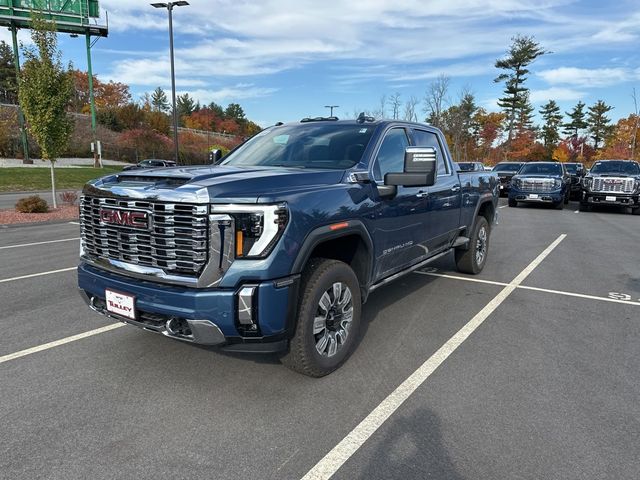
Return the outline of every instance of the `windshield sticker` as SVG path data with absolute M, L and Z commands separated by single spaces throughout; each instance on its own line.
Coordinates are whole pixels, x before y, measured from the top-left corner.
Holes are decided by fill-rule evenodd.
M 274 136 L 273 141 L 274 143 L 282 145 L 286 145 L 287 144 L 289 139 L 289 135 L 279 135 L 275 137 Z

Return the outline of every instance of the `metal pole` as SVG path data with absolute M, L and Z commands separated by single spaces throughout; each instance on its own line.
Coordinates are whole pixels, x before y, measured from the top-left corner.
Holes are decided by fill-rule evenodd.
M 173 4 L 169 3 L 168 5 L 169 23 L 170 49 L 171 74 L 172 92 L 173 123 L 174 137 L 175 160 L 178 164 L 179 162 L 178 127 L 176 103 L 175 69 L 174 62 L 173 28 L 172 25 L 172 14 Z
M 96 115 L 92 68 L 91 53 L 91 35 L 87 30 L 86 35 L 87 64 L 88 66 L 88 80 L 91 115 L 91 125 L 94 148 L 94 167 L 99 169 L 102 165 L 99 156 L 97 140 Z
M 23 112 L 18 102 L 17 108 L 18 120 L 21 133 L 21 138 L 23 146 L 23 154 L 24 152 L 23 164 L 33 164 L 33 161 L 29 157 L 28 141 Z M 20 64 L 17 37 L 17 29 L 13 24 L 10 29 L 11 29 L 13 44 L 14 61 L 16 73 L 16 81 L 18 81 L 20 74 Z

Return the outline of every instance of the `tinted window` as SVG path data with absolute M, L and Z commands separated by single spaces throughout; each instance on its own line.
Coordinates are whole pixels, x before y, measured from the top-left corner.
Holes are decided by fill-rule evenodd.
M 470 171 L 474 171 L 475 169 L 475 164 L 470 162 L 459 162 L 458 165 L 460 171 L 465 172 Z
M 401 128 L 396 128 L 387 132 L 379 150 L 376 159 L 374 174 L 375 178 L 379 180 L 383 180 L 386 173 L 398 173 L 404 171 L 404 158 L 405 150 L 409 143 L 405 130 Z
M 609 173 L 613 174 L 618 173 L 629 175 L 640 175 L 640 169 L 637 163 L 633 162 L 613 161 L 603 161 L 601 162 L 596 162 L 592 168 L 590 173 L 597 174 L 602 174 Z
M 498 172 L 517 172 L 521 166 L 523 164 L 517 163 L 498 163 L 493 169 L 493 171 Z
M 578 168 L 577 164 L 565 164 L 565 167 L 568 172 L 572 174 L 576 174 L 578 170 Z
M 268 129 L 257 134 L 226 157 L 221 165 L 307 168 L 324 169 L 344 169 L 352 167 L 360 161 L 375 128 L 369 125 L 328 123 L 323 122 L 280 126 Z
M 563 175 L 563 170 L 561 164 L 545 163 L 525 163 L 519 171 L 518 174 L 529 174 L 533 175 L 537 174 L 544 175 Z
M 436 149 L 438 166 L 438 175 L 445 175 L 449 173 L 447 164 L 442 150 L 438 141 L 437 135 L 434 133 L 421 130 L 413 130 L 413 135 L 416 146 L 425 147 L 432 147 Z

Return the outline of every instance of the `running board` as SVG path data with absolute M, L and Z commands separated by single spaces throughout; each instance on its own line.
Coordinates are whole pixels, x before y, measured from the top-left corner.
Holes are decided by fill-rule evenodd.
M 468 237 L 460 236 L 458 237 L 457 237 L 452 246 L 452 248 L 457 248 L 461 247 L 468 248 L 468 247 L 470 240 Z
M 436 255 L 418 263 L 404 270 L 390 276 L 373 285 L 369 289 L 369 293 L 399 278 L 420 268 L 425 266 L 442 257 L 450 253 L 451 250 L 447 250 Z

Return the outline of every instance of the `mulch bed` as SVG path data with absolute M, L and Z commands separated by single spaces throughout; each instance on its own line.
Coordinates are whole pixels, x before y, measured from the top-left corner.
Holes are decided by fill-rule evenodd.
M 0 210 L 0 225 L 12 224 L 29 223 L 55 221 L 72 220 L 77 219 L 79 214 L 78 210 L 78 206 L 62 206 L 57 209 L 51 209 L 46 213 L 20 213 L 13 210 Z

